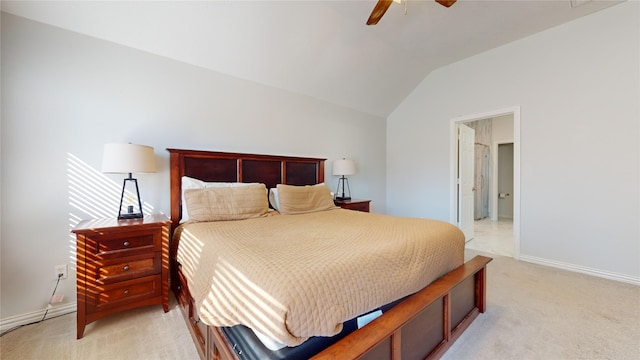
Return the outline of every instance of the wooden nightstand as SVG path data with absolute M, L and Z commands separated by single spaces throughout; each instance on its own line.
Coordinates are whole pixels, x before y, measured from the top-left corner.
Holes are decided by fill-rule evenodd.
M 79 223 L 72 232 L 76 234 L 77 246 L 77 339 L 82 338 L 86 325 L 111 314 L 145 305 L 162 304 L 164 311 L 168 313 L 168 249 L 170 221 L 165 215 L 151 215 L 140 219 L 125 220 L 109 219 L 86 220 Z
M 368 212 L 370 211 L 370 204 L 371 200 L 352 199 L 350 200 L 335 200 L 334 202 L 336 206 L 339 206 L 344 209 L 355 210 L 357 211 Z

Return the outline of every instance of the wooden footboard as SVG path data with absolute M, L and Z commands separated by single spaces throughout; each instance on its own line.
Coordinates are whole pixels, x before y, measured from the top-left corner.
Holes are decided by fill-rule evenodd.
M 479 314 L 485 312 L 486 286 L 486 266 L 492 259 L 487 257 L 477 256 L 439 279 L 417 293 L 412 295 L 367 325 L 355 331 L 313 357 L 314 360 L 333 359 L 387 359 L 391 360 L 422 359 L 436 359 L 442 356 L 445 352 Z M 182 283 L 172 287 L 182 306 L 184 315 L 202 359 L 227 360 L 238 360 L 232 347 L 218 328 L 203 326 L 197 322 L 193 301 L 188 293 L 188 288 Z M 185 279 L 178 274 L 180 282 Z
M 313 357 L 314 360 L 329 359 L 389 359 L 393 360 L 408 359 L 437 359 L 444 353 L 479 314 L 485 312 L 486 272 L 486 264 L 493 259 L 477 255 L 476 257 L 434 282 L 422 290 L 408 298 L 366 326 L 352 333 L 337 343 Z

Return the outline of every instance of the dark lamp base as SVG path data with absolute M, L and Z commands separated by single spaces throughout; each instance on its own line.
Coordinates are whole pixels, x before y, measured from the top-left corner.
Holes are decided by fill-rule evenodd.
M 120 214 L 118 217 L 119 220 L 130 219 L 136 219 L 143 218 L 143 214 L 141 213 L 127 213 L 125 214 Z
M 349 200 L 352 198 L 350 197 L 336 197 L 336 200 L 345 201 L 345 200 Z

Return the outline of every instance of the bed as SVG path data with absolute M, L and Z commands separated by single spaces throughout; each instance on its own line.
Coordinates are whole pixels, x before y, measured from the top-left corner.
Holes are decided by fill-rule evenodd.
M 342 359 L 419 359 L 440 357 L 479 314 L 485 311 L 486 264 L 492 259 L 478 256 L 466 263 L 438 270 L 437 279 L 424 278 L 418 280 L 428 282 L 395 298 L 383 296 L 384 301 L 370 310 L 378 316 L 364 327 L 355 325 L 363 317 L 340 314 L 345 320 L 335 331 L 337 335 L 312 336 L 295 339 L 279 338 L 290 345 L 297 345 L 297 340 L 303 344 L 268 353 L 256 349 L 264 347 L 264 342 L 256 339 L 255 333 L 243 326 L 206 326 L 199 316 L 212 323 L 206 309 L 212 305 L 203 302 L 202 286 L 193 277 L 194 270 L 179 255 L 180 242 L 187 242 L 174 235 L 172 240 L 170 254 L 171 287 L 180 305 L 197 348 L 202 359 L 223 359 L 280 358 L 289 351 L 285 358 Z M 171 210 L 172 228 L 182 232 L 185 227 L 179 227 L 183 209 L 182 180 L 185 176 L 207 182 L 260 183 L 267 189 L 274 188 L 279 184 L 299 186 L 321 184 L 324 180 L 324 159 L 190 150 L 168 149 L 170 156 Z M 298 218 L 332 217 L 334 223 L 360 221 L 362 216 L 377 216 L 373 214 L 356 214 L 350 210 L 330 209 L 321 213 L 294 215 Z M 258 217 L 247 221 L 257 223 L 257 228 L 269 228 L 264 225 L 280 221 L 279 226 L 289 222 L 282 219 L 288 215 Z M 363 307 L 352 310 L 359 314 Z M 332 258 L 339 262 L 339 253 Z M 378 214 L 380 222 L 385 217 Z M 198 309 L 206 311 L 199 315 Z M 208 282 L 205 287 L 212 288 Z M 196 231 L 194 226 L 189 231 Z M 366 235 L 373 239 L 373 234 Z M 445 255 L 438 255 L 437 260 Z

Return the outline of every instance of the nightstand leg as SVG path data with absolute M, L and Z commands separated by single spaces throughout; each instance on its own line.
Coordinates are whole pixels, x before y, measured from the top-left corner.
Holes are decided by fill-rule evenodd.
M 77 326 L 77 339 L 81 339 L 83 336 L 84 331 L 85 327 L 86 324 L 84 322 L 80 322 L 78 319 Z
M 84 294 L 81 295 L 83 296 L 78 295 L 77 310 L 77 319 L 76 323 L 77 325 L 77 339 L 81 339 L 83 336 L 86 324 L 86 315 L 84 299 Z

